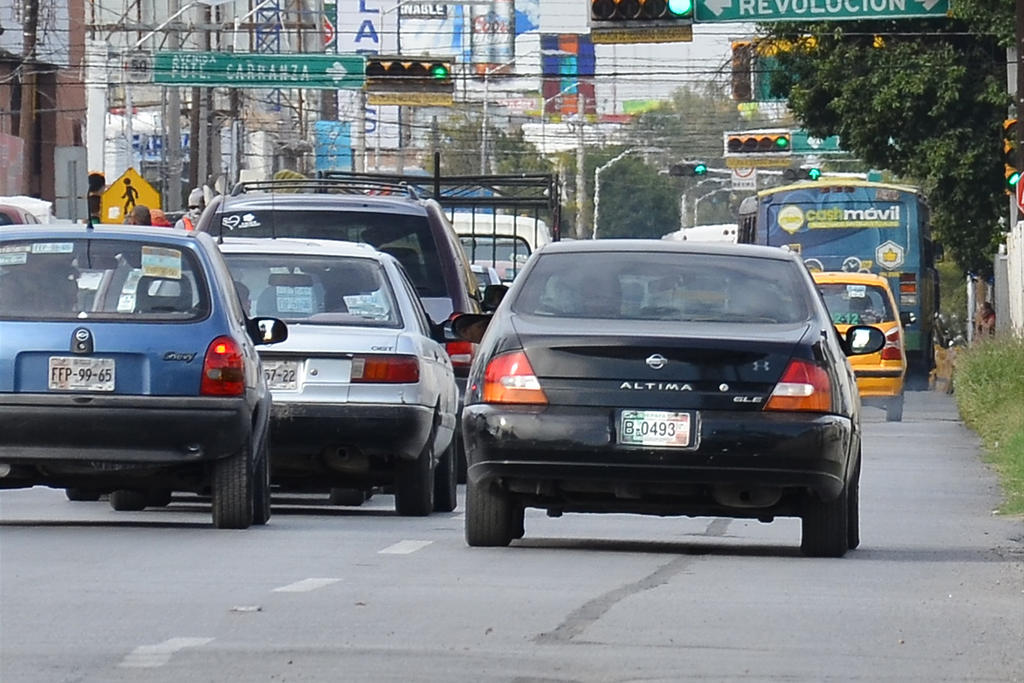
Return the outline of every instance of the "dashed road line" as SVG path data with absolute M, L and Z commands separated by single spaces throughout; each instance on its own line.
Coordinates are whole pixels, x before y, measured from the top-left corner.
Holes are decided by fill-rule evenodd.
M 295 593 L 312 591 L 341 581 L 341 578 L 308 578 L 290 584 L 274 588 L 271 592 L 280 592 Z
M 172 638 L 155 645 L 145 645 L 137 647 L 120 662 L 119 666 L 126 668 L 156 668 L 168 664 L 173 654 L 185 648 L 202 646 L 214 640 L 213 638 L 191 637 Z
M 434 541 L 412 540 L 404 540 L 378 551 L 378 554 L 409 554 L 417 551 L 432 544 Z

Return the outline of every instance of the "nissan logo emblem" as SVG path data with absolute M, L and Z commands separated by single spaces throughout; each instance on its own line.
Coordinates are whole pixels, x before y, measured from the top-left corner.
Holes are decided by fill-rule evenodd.
M 667 359 L 663 356 L 659 354 L 653 354 L 645 360 L 646 364 L 651 368 L 655 370 L 661 370 L 667 363 Z

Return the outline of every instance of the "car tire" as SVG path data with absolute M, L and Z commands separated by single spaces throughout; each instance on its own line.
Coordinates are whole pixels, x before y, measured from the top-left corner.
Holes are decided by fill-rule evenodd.
M 271 470 L 268 443 L 265 435 L 263 444 L 258 455 L 254 476 L 253 513 L 252 524 L 257 525 L 266 525 L 271 517 Z
M 859 518 L 859 483 L 861 468 L 861 463 L 859 458 L 856 469 L 852 478 L 848 485 L 848 489 L 847 500 L 848 504 L 847 521 L 847 544 L 849 549 L 856 549 L 860 543 Z
M 887 402 L 886 407 L 886 420 L 889 422 L 902 422 L 904 402 L 904 397 L 901 393 L 901 395 Z
M 467 487 L 465 518 L 465 537 L 468 545 L 474 547 L 495 547 L 508 546 L 518 530 L 514 528 L 513 505 L 508 495 L 491 482 L 479 482 L 469 481 Z
M 65 489 L 65 493 L 67 500 L 75 502 L 94 502 L 99 500 L 102 494 L 100 491 L 86 488 L 71 487 Z
M 805 499 L 802 512 L 802 529 L 801 552 L 810 557 L 842 557 L 849 548 L 849 531 L 848 520 L 849 506 L 847 485 L 836 499 L 829 501 L 822 501 L 812 494 L 808 495 Z
M 434 473 L 434 492 L 433 509 L 437 512 L 453 512 L 457 506 L 457 477 L 458 473 L 457 450 L 454 436 L 440 458 Z
M 171 503 L 172 497 L 172 493 L 171 489 L 162 489 L 151 489 L 146 492 L 146 503 L 147 507 L 166 507 Z
M 330 504 L 342 506 L 361 506 L 369 497 L 368 492 L 361 489 L 335 487 L 330 490 L 329 498 Z
M 109 503 L 112 509 L 116 511 L 141 511 L 148 505 L 149 496 L 146 491 L 134 490 L 122 490 L 112 491 L 109 496 Z
M 396 465 L 395 482 L 395 509 L 400 516 L 427 516 L 433 510 L 434 481 L 432 463 L 432 454 L 434 433 L 432 431 L 423 449 L 414 460 L 399 460 Z
M 213 524 L 216 529 L 246 529 L 253 523 L 254 511 L 254 477 L 251 441 L 247 441 L 244 447 L 238 452 L 228 457 L 217 460 L 213 465 L 211 492 L 211 505 Z

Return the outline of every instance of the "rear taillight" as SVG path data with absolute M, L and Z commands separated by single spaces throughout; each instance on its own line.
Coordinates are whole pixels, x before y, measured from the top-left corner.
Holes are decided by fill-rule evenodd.
M 489 362 L 485 371 L 482 399 L 487 403 L 547 404 L 547 399 L 525 354 L 521 350 L 497 356 Z
M 450 358 L 453 368 L 461 368 L 468 369 L 472 363 L 475 351 L 475 344 L 468 341 L 455 341 L 446 343 L 446 351 Z
M 899 283 L 899 289 L 900 307 L 904 308 L 916 306 L 918 296 L 918 292 L 916 276 L 912 273 L 905 273 L 900 276 Z
M 830 382 L 828 375 L 824 369 L 810 361 L 799 359 L 795 359 L 790 362 L 768 400 L 764 410 L 783 411 L 796 411 L 829 412 L 832 404 Z
M 352 361 L 351 382 L 356 383 L 415 383 L 419 381 L 420 372 L 418 359 L 414 356 L 392 355 L 363 355 L 354 357 Z
M 902 353 L 900 341 L 900 327 L 895 327 L 885 332 L 885 345 L 881 351 L 881 360 L 887 360 L 898 361 L 902 360 Z
M 222 336 L 215 339 L 209 346 L 204 358 L 200 394 L 210 396 L 239 396 L 244 394 L 245 386 L 244 363 L 239 345 L 233 338 Z

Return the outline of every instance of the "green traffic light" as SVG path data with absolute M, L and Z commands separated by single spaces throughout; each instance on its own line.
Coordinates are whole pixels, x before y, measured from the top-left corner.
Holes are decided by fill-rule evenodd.
M 788 147 L 790 142 L 788 137 L 784 136 L 776 137 L 775 144 L 779 149 L 784 149 Z
M 448 68 L 444 65 L 440 64 L 436 64 L 431 67 L 430 72 L 432 78 L 436 80 L 446 80 L 449 76 L 449 72 Z
M 687 16 L 691 14 L 693 10 L 693 0 L 668 0 L 667 6 L 669 13 L 675 16 Z
M 1007 177 L 1007 183 L 1010 188 L 1014 188 L 1018 183 L 1021 177 L 1021 171 L 1016 171 Z
M 812 180 L 817 180 L 821 177 L 822 173 L 821 169 L 815 168 L 810 168 L 807 172 L 808 178 Z
M 706 175 L 708 171 L 707 165 L 703 163 L 696 163 L 693 167 L 693 171 L 694 175 Z

